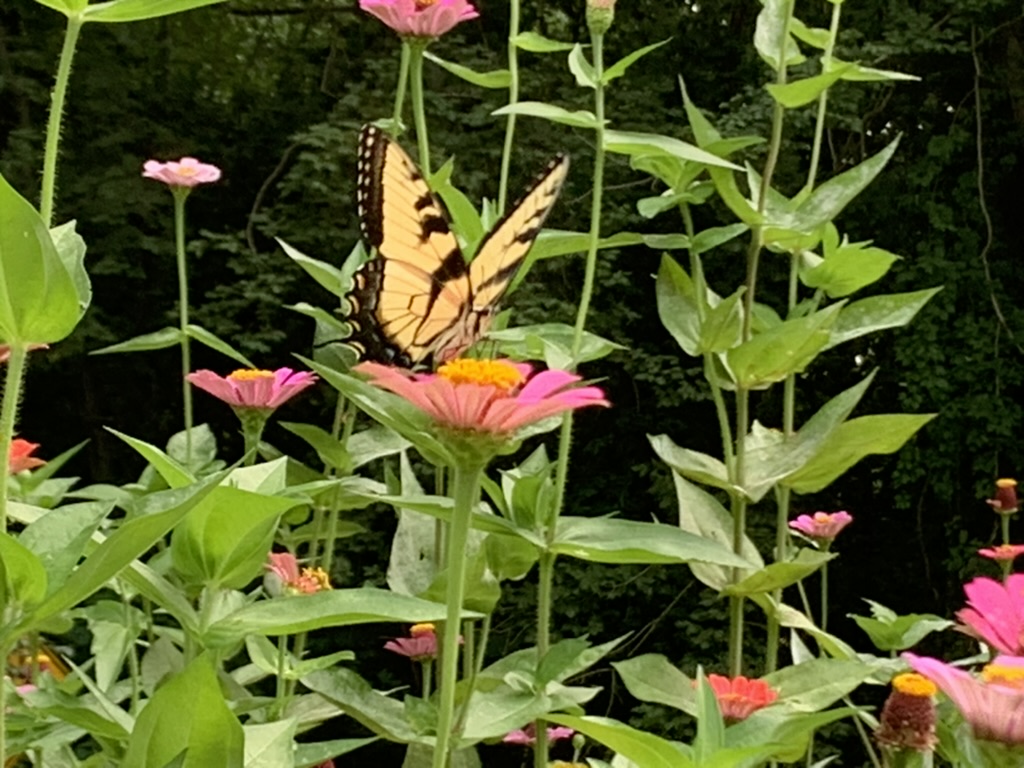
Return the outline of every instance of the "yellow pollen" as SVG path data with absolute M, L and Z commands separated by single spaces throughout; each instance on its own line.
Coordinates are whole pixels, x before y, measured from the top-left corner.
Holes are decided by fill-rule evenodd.
M 826 523 L 830 521 L 832 516 L 830 513 L 822 512 L 816 512 L 813 516 L 813 521 L 820 523 Z
M 410 629 L 410 635 L 413 637 L 435 632 L 435 625 L 431 623 L 421 623 L 413 625 Z
M 319 591 L 332 589 L 328 575 L 323 568 L 318 567 L 314 568 L 307 567 L 302 570 L 302 577 L 310 580 L 316 583 Z
M 1016 487 L 1018 483 L 1015 479 L 1009 478 L 1001 478 L 996 481 L 996 486 L 999 488 L 1011 488 Z
M 443 364 L 438 370 L 438 374 L 456 385 L 463 384 L 474 384 L 494 387 L 505 392 L 510 391 L 520 386 L 524 381 L 523 375 L 511 364 L 505 361 L 459 358 Z
M 264 378 L 273 378 L 275 374 L 271 371 L 256 369 L 237 369 L 226 377 L 235 382 L 256 380 Z
M 434 5 L 438 0 L 416 0 L 415 5 L 416 10 L 421 11 Z
M 1024 691 L 1024 667 L 1011 666 L 996 663 L 992 663 L 984 667 L 981 674 L 982 679 L 987 683 L 994 683 L 1009 686 Z
M 903 673 L 896 676 L 892 681 L 892 687 L 900 693 L 907 695 L 919 697 L 931 697 L 936 695 L 937 691 L 936 685 L 922 675 L 915 673 Z

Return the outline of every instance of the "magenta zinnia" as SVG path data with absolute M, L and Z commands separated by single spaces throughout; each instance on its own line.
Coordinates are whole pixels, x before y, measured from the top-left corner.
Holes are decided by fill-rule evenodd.
M 461 22 L 476 18 L 480 15 L 474 6 L 466 0 L 360 0 L 359 5 L 362 10 L 378 18 L 399 35 L 405 37 L 432 39 L 443 35 Z
M 436 658 L 438 651 L 438 642 L 434 625 L 430 623 L 414 624 L 410 629 L 410 637 L 396 638 L 387 642 L 384 647 L 385 649 L 410 658 L 416 661 L 427 661 Z
M 1001 653 L 1016 656 L 1024 656 L 1024 578 L 1024 574 L 1015 574 L 1008 577 L 1005 583 L 984 577 L 975 578 L 964 586 L 964 590 L 968 600 L 968 607 L 958 612 L 957 617 L 964 625 L 967 632 L 986 643 Z
M 851 515 L 845 511 L 829 513 L 819 511 L 811 515 L 802 515 L 789 522 L 789 527 L 801 533 L 810 538 L 823 542 L 832 542 L 838 535 L 853 519 Z
M 524 728 L 510 732 L 502 738 L 503 743 L 531 746 L 536 743 L 536 728 L 534 723 L 530 723 Z M 549 744 L 556 742 L 560 740 L 571 739 L 575 733 L 573 729 L 566 727 L 547 727 L 547 739 Z
M 145 163 L 142 175 L 162 182 L 171 187 L 180 187 L 191 188 L 201 184 L 215 182 L 221 178 L 221 170 L 216 166 L 199 162 L 196 158 L 185 157 L 178 161 L 172 161 L 164 163 L 154 160 L 150 160 Z
M 313 385 L 318 380 L 314 374 L 307 372 L 296 372 L 289 368 L 280 368 L 275 371 L 248 369 L 237 370 L 225 377 L 208 370 L 202 370 L 189 374 L 187 378 L 194 385 L 220 399 L 234 408 L 269 410 L 274 410 L 305 389 Z

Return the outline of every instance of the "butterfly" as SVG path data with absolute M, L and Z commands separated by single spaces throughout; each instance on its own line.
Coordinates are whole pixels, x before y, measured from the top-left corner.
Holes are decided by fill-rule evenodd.
M 357 196 L 362 236 L 377 253 L 354 274 L 354 288 L 346 295 L 350 308 L 348 320 L 353 332 L 346 341 L 365 359 L 412 368 L 452 359 L 481 339 L 498 310 L 498 305 L 530 249 L 557 198 L 568 171 L 568 156 L 558 155 L 525 194 L 483 239 L 472 261 L 468 263 L 453 232 L 445 205 L 431 190 L 419 168 L 399 145 L 374 126 L 365 126 L 360 137 Z

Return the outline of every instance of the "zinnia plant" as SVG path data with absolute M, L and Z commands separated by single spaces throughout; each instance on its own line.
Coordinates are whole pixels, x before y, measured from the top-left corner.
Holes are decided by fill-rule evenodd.
M 479 14 L 474 6 L 466 0 L 360 0 L 359 7 L 364 11 L 378 18 L 399 35 L 405 37 L 433 39 L 445 34 L 461 22 L 477 18 Z
M 978 550 L 978 554 L 984 557 L 1001 562 L 1012 561 L 1024 553 L 1024 545 L 1002 544 L 989 548 L 983 548 Z
M 969 606 L 957 612 L 957 617 L 963 624 L 967 632 L 1001 653 L 1014 656 L 1024 656 L 1024 574 L 1015 574 L 1008 577 L 1005 583 L 984 577 L 976 578 L 964 586 Z
M 505 743 L 526 746 L 532 746 L 537 742 L 536 733 L 536 728 L 534 723 L 530 723 L 524 728 L 510 732 L 503 737 L 502 741 Z M 553 726 L 546 729 L 548 743 L 552 743 L 562 740 L 571 739 L 575 733 L 573 729 L 561 726 Z
M 750 679 L 744 676 L 728 677 L 716 674 L 708 674 L 707 680 L 714 693 L 724 720 L 728 723 L 735 723 L 745 719 L 757 711 L 775 702 L 778 698 L 778 692 L 762 679 Z

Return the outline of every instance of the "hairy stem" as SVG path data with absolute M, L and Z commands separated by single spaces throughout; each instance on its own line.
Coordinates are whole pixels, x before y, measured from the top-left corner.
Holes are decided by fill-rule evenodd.
M 83 23 L 81 17 L 69 16 L 59 61 L 55 85 L 51 97 L 51 103 L 48 121 L 44 154 L 43 176 L 41 186 L 40 213 L 48 229 L 53 225 L 54 206 L 58 157 L 65 100 L 78 38 Z
M 23 343 L 11 343 L 9 349 L 9 354 L 2 401 L 0 405 L 0 459 L 3 463 L 3 482 L 0 482 L 0 531 L 7 532 L 7 510 L 9 494 L 9 485 L 8 481 L 10 457 L 17 413 L 27 361 L 27 345 Z

